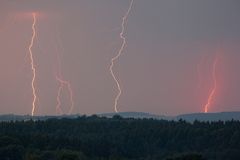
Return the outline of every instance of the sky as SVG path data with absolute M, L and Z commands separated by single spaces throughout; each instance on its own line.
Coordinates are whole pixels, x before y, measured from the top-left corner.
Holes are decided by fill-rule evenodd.
M 140 112 L 146 112 L 163 115 L 174 115 L 186 113 L 202 112 L 214 85 L 213 73 L 213 66 L 214 60 L 218 60 L 215 74 L 217 86 L 209 107 L 209 112 L 240 111 L 240 75 L 239 68 L 240 52 L 240 31 L 240 1 L 234 0 L 134 0 L 133 6 L 126 22 L 124 35 L 127 43 L 119 59 L 115 62 L 113 70 L 120 82 L 122 93 L 118 102 L 118 111 L 123 112 L 133 111 Z M 37 98 L 35 115 L 51 115 L 58 114 L 56 110 L 59 84 L 55 77 L 59 70 L 57 57 L 61 58 L 61 70 L 63 78 L 70 83 L 73 93 L 74 107 L 72 113 L 87 114 L 114 112 L 114 100 L 118 92 L 117 87 L 109 71 L 112 58 L 117 55 L 122 43 L 120 36 L 122 19 L 130 5 L 130 0 L 6 0 L 0 0 L 0 72 L 1 76 L 0 91 L 0 114 L 31 114 L 33 97 L 31 85 L 32 75 L 28 49 L 31 39 L 33 18 L 31 13 L 36 13 L 36 36 L 32 49 L 36 70 L 36 79 L 35 84 L 37 92 Z M 67 114 L 71 106 L 69 93 L 65 85 L 61 93 L 60 99 L 63 114 Z

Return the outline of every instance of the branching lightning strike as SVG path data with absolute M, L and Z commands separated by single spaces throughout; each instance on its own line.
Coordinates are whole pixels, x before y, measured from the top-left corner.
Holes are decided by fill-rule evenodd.
M 120 50 L 119 50 L 117 55 L 111 59 L 110 72 L 116 84 L 118 89 L 118 93 L 116 97 L 115 98 L 114 105 L 114 109 L 117 114 L 118 112 L 118 107 L 117 109 L 118 101 L 122 93 L 121 86 L 120 86 L 118 78 L 116 76 L 113 71 L 114 63 L 120 56 L 122 53 L 125 47 L 126 43 L 126 37 L 124 36 L 125 30 L 125 25 L 128 17 L 133 5 L 134 0 L 131 0 L 129 7 L 125 15 L 123 16 L 122 21 L 121 27 L 120 37 L 122 40 L 122 44 Z
M 211 106 L 214 96 L 216 92 L 217 86 L 217 78 L 216 73 L 218 60 L 217 57 L 214 61 L 213 66 L 212 77 L 214 81 L 214 86 L 210 93 L 209 97 L 208 98 L 207 103 L 204 107 L 204 112 L 207 113 L 208 113 L 209 107 Z
M 69 114 L 71 114 L 74 108 L 73 92 L 70 82 L 66 80 L 64 80 L 62 73 L 62 69 L 61 60 L 60 53 L 56 52 L 59 54 L 57 54 L 58 68 L 58 72 L 56 76 L 56 80 L 59 82 L 59 86 L 57 96 L 57 102 L 56 111 L 59 111 L 61 115 L 62 113 L 63 115 L 63 111 L 61 107 L 62 103 L 61 105 L 61 99 L 60 101 L 61 94 L 64 89 L 64 87 L 66 87 L 69 94 L 70 100 L 70 104 L 71 102 L 70 107 L 68 113 Z
M 62 91 L 64 86 L 63 85 L 59 80 L 60 85 L 58 89 L 57 98 L 57 102 L 56 111 L 57 115 L 59 112 L 62 116 L 63 112 L 63 111 L 61 107 L 61 102 L 60 98 L 61 94 Z M 56 76 L 57 81 L 58 81 L 58 77 Z
M 36 106 L 37 96 L 35 84 L 36 76 L 36 71 L 33 55 L 32 49 L 36 35 L 36 31 L 35 27 L 36 23 L 36 13 L 32 13 L 33 20 L 32 27 L 32 35 L 30 44 L 28 50 L 29 50 L 29 54 L 31 66 L 32 73 L 33 75 L 31 83 L 33 97 L 32 106 L 32 110 L 31 114 L 33 117 L 35 112 Z
M 60 86 L 58 90 L 57 99 L 58 104 L 57 105 L 57 109 L 61 112 L 59 113 L 63 114 L 63 112 L 61 108 L 61 104 L 60 97 L 62 91 L 64 87 L 65 86 L 66 86 L 68 91 L 70 95 L 70 99 L 71 103 L 70 110 L 69 108 L 68 114 L 71 114 L 73 110 L 74 107 L 73 94 L 72 90 L 71 85 L 69 82 L 64 80 L 60 77 L 56 76 L 57 81 L 60 83 Z

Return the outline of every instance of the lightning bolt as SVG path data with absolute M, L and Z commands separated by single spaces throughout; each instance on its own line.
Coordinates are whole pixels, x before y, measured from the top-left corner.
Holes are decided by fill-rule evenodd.
M 56 76 L 56 80 L 60 83 L 60 86 L 58 90 L 57 99 L 58 104 L 57 105 L 57 109 L 60 110 L 61 114 L 63 113 L 62 109 L 61 108 L 61 103 L 60 99 L 61 93 L 64 87 L 65 86 L 66 86 L 68 91 L 70 95 L 70 99 L 71 103 L 70 110 L 69 108 L 68 114 L 71 114 L 73 110 L 74 106 L 73 93 L 71 86 L 71 84 L 69 82 L 62 79 L 61 78 L 61 77 Z
M 33 97 L 32 106 L 32 110 L 31 114 L 33 117 L 35 112 L 36 106 L 37 96 L 35 84 L 36 76 L 36 71 L 33 55 L 32 49 L 36 35 L 36 31 L 35 27 L 36 23 L 36 13 L 32 13 L 33 20 L 32 27 L 32 35 L 30 44 L 28 50 L 29 50 L 29 54 L 32 73 L 33 74 L 31 84 Z
M 207 103 L 204 107 L 204 112 L 207 113 L 208 113 L 209 107 L 211 106 L 214 96 L 216 92 L 217 86 L 217 78 L 216 73 L 218 61 L 218 58 L 215 58 L 213 65 L 212 77 L 214 82 L 214 85 L 212 89 L 208 98 Z
M 59 111 L 62 116 L 63 112 L 63 111 L 61 107 L 61 102 L 60 98 L 61 94 L 62 91 L 64 86 L 63 87 L 63 83 L 60 82 L 62 81 L 59 81 L 60 85 L 58 89 L 57 98 L 57 102 L 56 111 L 57 115 Z M 60 80 L 57 75 L 56 77 L 57 81 L 59 79 Z
M 126 43 L 126 37 L 124 35 L 125 31 L 125 27 L 127 19 L 132 8 L 134 0 L 131 0 L 129 7 L 125 15 L 123 16 L 122 21 L 121 28 L 120 37 L 122 40 L 122 44 L 119 50 L 117 55 L 111 59 L 110 71 L 111 75 L 113 78 L 116 84 L 118 89 L 118 93 L 116 97 L 115 98 L 114 105 L 114 109 L 116 113 L 118 113 L 117 104 L 118 106 L 118 101 L 122 93 L 122 90 L 120 85 L 119 82 L 118 78 L 116 76 L 113 71 L 114 63 L 121 55 L 125 47 Z
M 62 64 L 61 66 L 62 62 L 61 60 L 60 53 L 58 51 L 58 47 L 56 47 L 57 52 L 58 54 L 57 53 L 58 69 L 58 73 L 56 75 L 56 79 L 59 83 L 59 86 L 57 96 L 57 102 L 56 111 L 59 111 L 61 115 L 62 113 L 63 115 L 63 111 L 61 107 L 62 103 L 61 105 L 61 99 L 60 101 L 61 94 L 65 87 L 66 87 L 69 94 L 70 100 L 70 104 L 71 102 L 70 107 L 68 113 L 69 114 L 71 114 L 74 108 L 73 89 L 72 91 L 71 83 L 63 78 L 62 71 Z M 58 38 L 59 40 L 59 37 Z

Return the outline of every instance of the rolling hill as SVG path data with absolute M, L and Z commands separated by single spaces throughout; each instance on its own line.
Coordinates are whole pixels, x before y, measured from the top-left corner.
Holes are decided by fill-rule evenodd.
M 97 116 L 102 117 L 112 118 L 113 116 L 118 115 L 124 118 L 129 118 L 144 119 L 142 118 L 150 119 L 150 118 L 154 119 L 173 120 L 177 121 L 181 119 L 186 121 L 188 122 L 192 122 L 196 120 L 201 121 L 211 121 L 209 122 L 216 121 L 227 121 L 236 120 L 240 121 L 240 112 L 229 112 L 209 113 L 197 113 L 185 114 L 174 116 L 170 116 L 158 115 L 149 113 L 139 112 L 121 112 L 119 113 L 107 113 L 97 114 Z M 51 118 L 55 118 L 59 119 L 64 118 L 76 118 L 82 115 L 77 114 L 75 115 L 71 115 L 51 116 L 33 116 L 33 117 L 29 115 L 20 115 L 8 114 L 6 115 L 0 115 L 0 121 L 24 121 L 32 119 L 33 120 L 46 120 Z

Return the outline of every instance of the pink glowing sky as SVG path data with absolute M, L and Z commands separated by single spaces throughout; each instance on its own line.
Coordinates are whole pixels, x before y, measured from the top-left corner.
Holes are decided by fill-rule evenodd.
M 240 2 L 236 0 L 180 0 L 135 0 L 132 11 L 128 18 L 126 29 L 127 45 L 122 55 L 115 65 L 114 70 L 119 78 L 123 92 L 120 98 L 118 108 L 120 112 L 132 111 L 147 112 L 158 114 L 172 115 L 195 112 L 203 112 L 210 90 L 213 86 L 212 73 L 212 65 L 215 57 L 219 55 L 219 61 L 217 69 L 217 75 L 218 85 L 213 103 L 208 112 L 235 111 L 240 111 L 240 74 L 239 70 L 240 52 L 240 34 L 239 30 L 240 26 Z M 121 43 L 119 35 L 121 31 L 121 20 L 129 5 L 129 0 L 120 1 L 114 0 L 35 0 L 0 0 L 0 73 L 1 77 L 0 90 L 0 114 L 12 113 L 17 114 L 31 114 L 32 93 L 31 88 L 31 81 L 32 75 L 28 53 L 28 48 L 31 38 L 32 12 L 37 12 L 37 39 L 32 47 L 37 70 L 36 84 L 39 98 L 36 110 L 36 115 L 55 114 L 56 99 L 58 88 L 58 83 L 54 77 L 57 70 L 57 53 L 61 54 L 63 76 L 71 83 L 74 94 L 75 107 L 72 113 L 89 114 L 108 112 L 114 112 L 114 99 L 117 93 L 116 86 L 109 72 L 111 58 L 116 55 Z M 68 92 L 64 91 L 62 97 L 63 111 L 67 112 L 69 108 Z

